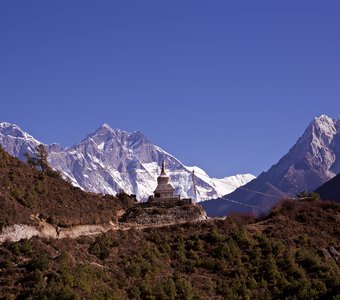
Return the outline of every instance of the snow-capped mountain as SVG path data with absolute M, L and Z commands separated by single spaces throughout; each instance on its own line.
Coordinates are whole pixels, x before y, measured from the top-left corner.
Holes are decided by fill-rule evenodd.
M 314 119 L 309 125 L 303 134 L 285 156 L 282 157 L 277 164 L 273 165 L 268 171 L 263 173 L 256 179 L 248 183 L 243 187 L 238 189 L 226 196 L 226 197 L 247 205 L 237 204 L 226 201 L 218 201 L 214 200 L 202 204 L 211 215 L 221 215 L 235 211 L 253 211 L 255 212 L 266 211 L 283 197 L 288 196 L 294 196 L 298 193 L 305 190 L 309 191 L 313 191 L 321 185 L 340 173 L 340 120 L 333 119 L 325 115 L 323 115 Z M 246 206 L 251 205 L 257 207 Z
M 304 190 L 312 191 L 333 177 L 340 172 L 340 120 L 333 119 L 325 115 L 323 115 L 314 119 L 307 128 L 304 133 L 297 142 L 283 158 L 267 172 L 263 174 L 265 180 L 272 183 L 285 193 L 295 194 Z
M 237 188 L 244 185 L 257 177 L 251 174 L 240 174 L 232 176 L 226 177 L 220 179 L 216 178 L 210 178 L 208 174 L 203 170 L 197 166 L 193 167 L 187 167 L 189 166 L 185 167 L 190 171 L 194 171 L 195 176 L 210 184 L 219 194 L 224 195 L 228 194 L 232 192 Z M 199 195 L 199 191 L 198 189 L 198 193 Z
M 40 144 L 40 142 L 22 130 L 16 125 L 5 122 L 0 123 L 0 143 L 7 152 L 16 157 L 22 160 L 25 160 L 24 153 L 34 153 L 36 146 Z
M 53 168 L 61 171 L 64 177 L 70 179 L 73 184 L 86 190 L 98 193 L 115 194 L 121 190 L 131 194 L 136 194 L 138 200 L 146 200 L 155 190 L 157 183 L 156 179 L 159 174 L 162 160 L 166 160 L 167 172 L 177 193 L 184 197 L 193 197 L 194 193 L 191 167 L 187 167 L 174 157 L 159 147 L 154 145 L 140 132 L 127 132 L 119 130 L 115 130 L 104 124 L 96 131 L 88 136 L 77 145 L 67 148 L 62 148 L 58 144 L 46 145 L 49 155 L 48 159 Z M 231 191 L 255 178 L 250 174 L 238 175 L 220 179 L 210 178 L 201 168 L 195 167 L 195 179 L 198 201 L 215 198 Z M 23 131 L 17 125 L 6 123 L 0 123 L 0 143 L 6 151 L 23 160 L 25 152 L 33 152 L 35 147 L 41 143 Z

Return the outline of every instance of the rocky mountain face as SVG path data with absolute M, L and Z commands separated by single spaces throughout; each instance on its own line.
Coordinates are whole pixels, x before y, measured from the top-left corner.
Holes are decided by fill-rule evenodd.
M 226 199 L 213 200 L 208 203 L 201 203 L 210 215 L 224 215 L 235 211 L 242 212 L 252 212 L 257 213 L 266 211 L 276 203 L 283 197 L 288 196 L 292 196 L 304 190 L 313 191 L 321 185 L 332 178 L 340 172 L 340 120 L 333 119 L 327 116 L 323 115 L 314 119 L 310 124 L 294 146 L 290 149 L 288 153 L 284 156 L 266 172 L 262 173 L 258 178 L 241 187 L 224 197 Z M 232 200 L 240 203 L 230 202 Z
M 162 160 L 166 160 L 167 172 L 177 193 L 183 197 L 193 197 L 194 195 L 191 167 L 187 167 L 174 157 L 159 147 L 154 145 L 140 132 L 127 132 L 119 130 L 115 130 L 104 124 L 96 131 L 88 136 L 80 143 L 71 147 L 63 148 L 57 144 L 45 145 L 49 153 L 48 160 L 53 168 L 61 171 L 64 177 L 69 179 L 74 185 L 95 193 L 114 194 L 122 190 L 129 194 L 135 194 L 139 200 L 146 200 L 155 190 L 157 183 L 156 179 L 159 174 Z M 255 178 L 252 174 L 244 174 L 218 179 L 211 178 L 202 170 L 198 168 L 195 177 L 198 201 L 215 198 L 227 193 Z M 35 147 L 41 143 L 12 123 L 0 123 L 0 143 L 7 152 L 23 160 L 26 152 L 33 153 Z

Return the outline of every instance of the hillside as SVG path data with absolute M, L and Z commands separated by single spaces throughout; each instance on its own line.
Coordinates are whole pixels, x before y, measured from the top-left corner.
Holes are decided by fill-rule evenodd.
M 335 201 L 340 203 L 340 174 L 339 174 L 327 182 L 317 189 L 314 191 L 320 195 L 321 199 L 326 200 L 330 200 Z
M 0 228 L 5 225 L 20 224 L 33 224 L 31 216 L 34 215 L 46 220 L 51 224 L 62 226 L 66 226 L 82 224 L 92 224 L 105 223 L 117 220 L 116 214 L 119 209 L 130 207 L 133 203 L 133 199 L 121 194 L 119 198 L 108 195 L 104 196 L 85 192 L 62 179 L 59 173 L 51 170 L 44 172 L 38 171 L 33 167 L 11 156 L 0 147 Z
M 96 237 L 82 237 L 77 239 L 47 240 L 38 238 L 0 245 L 0 295 L 7 299 L 125 299 L 337 299 L 340 293 L 339 240 L 340 204 L 323 201 L 286 201 L 275 207 L 270 215 L 261 219 L 254 219 L 250 216 L 242 215 L 235 215 L 222 220 L 217 220 L 141 230 L 111 231 Z

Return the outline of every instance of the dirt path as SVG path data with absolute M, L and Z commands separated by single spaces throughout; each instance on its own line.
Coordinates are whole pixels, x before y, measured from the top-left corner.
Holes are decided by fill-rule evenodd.
M 112 222 L 107 224 L 91 225 L 79 225 L 66 228 L 61 228 L 50 224 L 36 216 L 32 215 L 31 218 L 37 222 L 36 226 L 21 224 L 17 224 L 3 228 L 3 229 L 0 235 L 0 243 L 7 241 L 15 242 L 24 239 L 29 239 L 35 236 L 52 239 L 75 238 L 82 236 L 89 236 L 101 234 L 111 230 L 127 230 L 131 229 L 142 230 L 148 228 L 157 228 L 186 223 L 186 221 L 178 221 L 169 223 L 157 224 L 147 224 L 123 223 L 116 224 Z M 202 219 L 195 222 L 203 221 Z

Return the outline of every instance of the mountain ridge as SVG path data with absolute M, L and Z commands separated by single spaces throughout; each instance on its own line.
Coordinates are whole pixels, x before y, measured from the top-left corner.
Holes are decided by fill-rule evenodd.
M 118 129 L 112 129 L 108 124 L 104 123 L 96 130 L 88 135 L 78 143 L 72 146 L 64 148 L 56 143 L 46 146 L 49 153 L 48 160 L 52 167 L 61 171 L 64 177 L 69 179 L 74 185 L 89 191 L 106 194 L 115 194 L 121 190 L 131 194 L 136 194 L 138 199 L 145 200 L 151 195 L 156 187 L 156 179 L 160 171 L 160 166 L 163 158 L 166 162 L 169 175 L 177 193 L 184 197 L 194 197 L 191 168 L 186 166 L 176 158 L 158 146 L 152 144 L 148 138 L 140 131 L 129 132 Z M 1 123 L 0 129 L 0 141 L 6 151 L 24 161 L 25 152 L 34 153 L 34 149 L 40 142 L 14 124 L 6 123 Z M 253 174 L 241 174 L 221 179 L 210 178 L 206 173 L 204 179 L 196 175 L 197 192 L 199 201 L 218 197 L 253 179 Z M 11 128 L 13 129 L 10 135 L 7 134 Z M 3 128 L 8 130 L 1 130 Z

